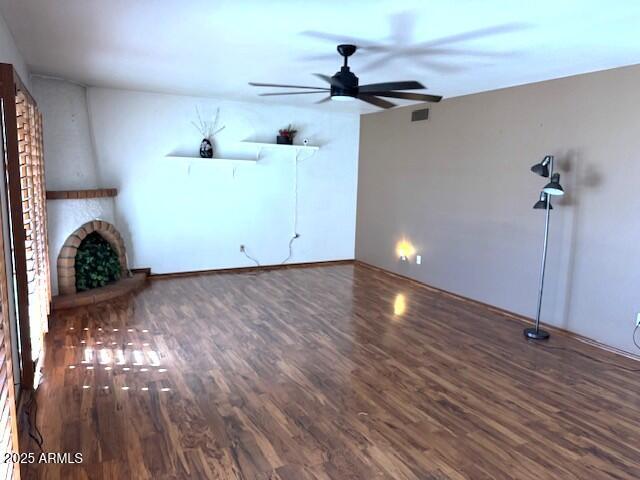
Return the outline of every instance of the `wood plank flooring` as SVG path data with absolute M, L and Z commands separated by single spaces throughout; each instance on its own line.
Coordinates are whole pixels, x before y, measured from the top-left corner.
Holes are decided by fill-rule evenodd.
M 55 313 L 48 339 L 43 382 L 38 391 L 38 424 L 45 438 L 44 451 L 81 452 L 85 461 L 77 465 L 40 465 L 23 468 L 25 478 L 70 479 L 372 480 L 515 479 L 640 479 L 640 380 L 639 363 L 555 334 L 546 346 L 527 343 L 522 334 L 522 324 L 482 307 L 360 265 L 339 265 L 263 272 L 206 275 L 153 281 L 147 289 L 119 301 Z

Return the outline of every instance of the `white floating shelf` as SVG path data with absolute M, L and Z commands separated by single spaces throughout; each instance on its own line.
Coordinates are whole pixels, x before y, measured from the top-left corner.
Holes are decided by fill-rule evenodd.
M 175 159 L 191 161 L 197 161 L 201 163 L 208 163 L 214 165 L 224 165 L 228 166 L 237 165 L 254 165 L 257 163 L 257 159 L 221 158 L 203 158 L 199 156 L 173 155 L 168 155 L 164 157 L 170 159 Z
M 244 141 L 240 143 L 255 146 L 261 148 L 287 149 L 299 150 L 316 151 L 320 149 L 320 146 L 304 145 L 299 145 L 295 144 L 293 145 L 262 142 Z

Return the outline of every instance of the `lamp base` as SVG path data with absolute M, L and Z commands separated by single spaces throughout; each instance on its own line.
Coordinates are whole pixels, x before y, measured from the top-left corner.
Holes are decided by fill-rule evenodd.
M 549 339 L 550 335 L 548 332 L 541 329 L 537 329 L 533 327 L 524 329 L 524 335 L 527 339 L 540 340 L 545 340 Z

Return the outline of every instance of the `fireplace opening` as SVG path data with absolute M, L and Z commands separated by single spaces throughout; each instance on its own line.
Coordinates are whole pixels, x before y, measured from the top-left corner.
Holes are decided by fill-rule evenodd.
M 117 253 L 108 241 L 97 232 L 92 232 L 85 237 L 81 242 L 77 250 L 75 260 L 75 271 L 76 291 L 79 292 L 101 287 L 119 279 L 122 273 L 119 259 Z
M 63 246 L 58 257 L 57 266 L 58 287 L 60 295 L 70 295 L 81 291 L 100 287 L 115 280 L 129 277 L 124 242 L 120 234 L 112 224 L 98 219 L 84 224 L 69 236 Z M 115 265 L 119 263 L 119 271 Z

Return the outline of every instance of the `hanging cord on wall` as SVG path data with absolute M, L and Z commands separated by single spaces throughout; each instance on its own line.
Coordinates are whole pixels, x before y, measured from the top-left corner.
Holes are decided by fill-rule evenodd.
M 258 260 L 247 253 L 246 248 L 244 245 L 241 245 L 240 250 L 248 259 L 255 263 L 257 267 L 260 267 L 261 265 L 259 261 Z
M 281 263 L 281 265 L 287 263 L 291 258 L 293 254 L 293 243 L 300 235 L 296 233 L 295 235 L 290 238 L 288 245 L 289 254 L 288 255 Z
M 294 168 L 294 204 L 293 227 L 293 234 L 290 238 L 288 244 L 288 255 L 280 264 L 282 265 L 287 263 L 293 256 L 293 244 L 301 235 L 297 232 L 298 226 L 298 170 L 299 154 L 296 153 Z M 241 251 L 246 257 L 252 261 L 259 267 L 261 266 L 260 262 L 255 258 L 248 254 L 244 245 L 241 245 Z
M 37 425 L 37 413 L 38 407 L 34 391 L 29 391 L 30 398 L 24 406 L 23 413 L 27 423 L 29 437 L 36 443 L 41 452 L 43 452 L 44 439 Z
M 259 261 L 255 258 L 247 253 L 246 249 L 247 248 L 243 245 L 240 246 L 240 251 L 250 260 L 256 264 L 256 267 L 260 267 L 261 265 Z M 246 275 L 255 276 L 259 276 L 261 272 L 260 273 L 260 269 L 255 271 L 246 273 Z
M 298 166 L 298 159 L 299 161 L 298 153 L 296 153 L 294 168 L 294 222 L 293 235 L 290 239 L 288 245 L 288 256 L 279 264 L 285 264 L 292 258 L 293 254 L 293 244 L 300 236 L 298 232 Z

